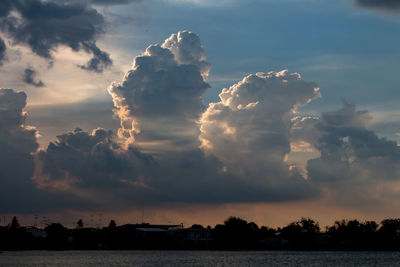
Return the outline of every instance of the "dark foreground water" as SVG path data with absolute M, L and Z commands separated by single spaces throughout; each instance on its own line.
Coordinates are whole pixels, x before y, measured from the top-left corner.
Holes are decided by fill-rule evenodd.
M 21 251 L 16 252 L 6 252 L 0 253 L 0 267 L 16 266 L 20 267 L 29 266 L 47 267 L 54 266 L 70 266 L 76 267 L 97 266 L 101 267 L 124 266 L 210 266 L 214 267 L 219 266 L 400 266 L 400 252 L 289 252 L 285 251 L 249 252 L 203 251 L 55 251 Z

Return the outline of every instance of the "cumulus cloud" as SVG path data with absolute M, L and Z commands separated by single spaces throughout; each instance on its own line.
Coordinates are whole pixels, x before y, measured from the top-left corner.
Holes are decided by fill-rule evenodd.
M 200 137 L 202 147 L 205 151 L 214 155 L 226 164 L 226 168 L 235 173 L 239 173 L 248 179 L 252 179 L 261 184 L 265 183 L 271 187 L 278 186 L 283 187 L 295 182 L 300 187 L 308 187 L 307 183 L 296 168 L 285 163 L 286 156 L 290 151 L 290 131 L 292 124 L 291 119 L 297 107 L 305 104 L 320 95 L 316 83 L 303 81 L 298 73 L 278 72 L 260 73 L 249 75 L 241 81 L 227 89 L 223 89 L 219 96 L 221 100 L 217 103 L 212 103 L 202 116 L 201 120 Z
M 57 142 L 50 144 L 46 150 L 40 152 L 39 157 L 42 167 L 40 177 L 36 181 L 39 187 L 52 189 L 60 192 L 72 194 L 82 198 L 103 209 L 121 210 L 139 205 L 158 205 L 164 203 L 219 203 L 273 201 L 284 201 L 308 198 L 314 196 L 315 191 L 303 186 L 296 181 L 285 186 L 279 185 L 269 186 L 264 183 L 252 183 L 240 176 L 226 171 L 224 164 L 215 157 L 211 156 L 206 157 L 200 149 L 167 153 L 155 158 L 150 155 L 140 152 L 137 148 L 130 146 L 126 150 L 119 146 L 109 133 L 101 129 L 97 129 L 90 133 L 77 129 L 75 131 L 59 136 Z
M 397 143 L 384 138 L 380 138 L 366 127 L 371 118 L 367 111 L 357 111 L 354 105 L 344 101 L 342 109 L 323 113 L 320 118 L 306 118 L 296 123 L 295 136 L 313 145 L 320 153 L 320 157 L 308 161 L 307 166 L 308 176 L 313 183 L 325 189 L 335 196 L 335 201 L 347 204 L 363 204 L 381 200 L 392 190 L 383 189 L 383 184 L 392 183 L 392 188 L 397 188 L 393 185 L 397 183 L 400 177 L 400 148 Z
M 115 107 L 115 113 L 119 118 L 122 124 L 118 134 L 131 143 L 135 140 L 137 146 L 149 150 L 158 151 L 197 147 L 197 138 L 198 128 L 196 123 L 204 109 L 202 95 L 210 86 L 203 80 L 208 74 L 210 66 L 205 60 L 205 53 L 198 36 L 190 32 L 183 31 L 170 37 L 161 45 L 152 45 L 147 48 L 144 54 L 135 58 L 132 68 L 125 75 L 121 83 L 113 83 L 109 89 L 110 94 L 112 95 Z
M 182 31 L 177 34 L 173 34 L 168 38 L 165 41 L 162 46 L 162 47 L 167 49 L 171 51 L 177 63 L 181 65 L 194 65 L 198 67 L 200 71 L 203 78 L 207 79 L 210 69 L 211 65 L 206 61 L 206 54 L 204 49 L 201 44 L 200 39 L 197 35 L 186 31 Z
M 50 175 L 50 178 L 56 180 L 60 178 L 71 177 L 70 182 L 76 183 L 82 187 L 89 187 L 94 186 L 107 188 L 111 186 L 116 187 L 122 179 L 128 181 L 135 183 L 139 177 L 145 165 L 151 163 L 152 158 L 141 153 L 132 147 L 125 151 L 113 139 L 112 132 L 99 128 L 90 133 L 81 130 L 78 128 L 71 132 L 57 136 L 57 141 L 50 143 L 46 151 L 39 152 L 39 158 L 43 163 L 43 173 Z
M 357 0 L 355 1 L 356 5 L 357 5 L 361 7 L 371 8 L 381 10 L 389 12 L 399 12 L 400 10 L 400 1 L 396 0 Z
M 144 54 L 136 57 L 132 67 L 125 75 L 121 83 L 114 83 L 108 88 L 115 104 L 115 114 L 121 125 L 117 137 L 112 132 L 99 128 L 89 132 L 79 129 L 60 135 L 43 150 L 37 152 L 36 129 L 24 126 L 25 116 L 22 110 L 26 100 L 25 94 L 4 90 L 0 96 L 0 108 L 1 140 L 8 140 L 0 144 L 1 177 L 21 177 L 16 180 L 25 182 L 17 185 L 11 178 L 2 180 L 2 187 L 9 191 L 2 195 L 4 202 L 16 197 L 8 192 L 21 188 L 33 188 L 30 195 L 58 202 L 52 206 L 78 208 L 97 207 L 106 210 L 123 209 L 137 205 L 159 205 L 163 203 L 214 203 L 290 201 L 314 198 L 323 193 L 333 195 L 345 204 L 355 200 L 364 201 L 374 189 L 374 185 L 397 182 L 400 174 L 400 150 L 397 143 L 379 137 L 366 127 L 370 119 L 368 112 L 356 110 L 354 105 L 344 102 L 343 108 L 312 118 L 297 117 L 297 108 L 321 96 L 316 83 L 304 81 L 299 74 L 286 71 L 251 74 L 229 88 L 224 88 L 219 95 L 220 101 L 204 108 L 202 96 L 209 86 L 205 80 L 210 69 L 204 50 L 197 35 L 185 30 L 169 37 L 162 45 L 150 45 Z M 307 162 L 308 176 L 304 176 L 298 168 L 287 163 L 287 157 L 296 142 L 319 152 L 319 156 Z M 28 166 L 17 169 L 16 162 Z
M 343 107 L 336 111 L 323 113 L 320 119 L 315 122 L 315 130 L 321 132 L 321 137 L 313 142 L 314 146 L 321 152 L 321 158 L 309 161 L 308 168 L 311 176 L 316 181 L 336 182 L 342 179 L 350 179 L 365 178 L 379 180 L 397 180 L 400 176 L 400 148 L 396 142 L 388 140 L 384 138 L 379 138 L 374 132 L 367 129 L 366 126 L 370 118 L 368 111 L 356 111 L 355 106 L 344 102 Z M 339 165 L 343 166 L 342 172 L 339 176 L 337 172 L 323 171 L 322 165 L 329 165 L 333 167 Z M 332 176 L 337 176 L 333 179 L 328 177 Z
M 27 115 L 23 110 L 26 104 L 26 94 L 22 92 L 16 92 L 11 89 L 0 89 L 0 212 L 34 212 L 50 210 L 61 209 L 67 205 L 71 207 L 78 206 L 77 204 L 88 207 L 89 204 L 77 198 L 70 199 L 68 195 L 60 194 L 54 195 L 50 192 L 45 192 L 38 189 L 32 179 L 35 169 L 34 153 L 38 150 L 38 144 L 36 140 L 38 133 L 34 127 L 26 126 L 25 123 Z
M 41 80 L 37 80 L 37 72 L 33 68 L 29 67 L 24 70 L 23 79 L 23 81 L 28 84 L 32 85 L 36 87 L 42 87 L 46 85 Z
M 97 38 L 104 33 L 105 22 L 103 16 L 94 9 L 87 5 L 81 3 L 44 1 L 42 0 L 16 0 L 14 1 L 3 1 L 0 13 L 0 29 L 16 44 L 20 44 L 28 46 L 34 53 L 41 57 L 51 60 L 53 51 L 60 45 L 68 46 L 75 51 L 83 50 L 89 53 L 93 54 L 93 58 L 88 62 L 84 69 L 100 72 L 105 68 L 111 65 L 111 60 L 109 55 L 105 52 L 99 49 L 96 43 Z
M 80 129 L 58 136 L 56 141 L 38 154 L 43 166 L 41 186 L 89 197 L 93 202 L 106 207 L 110 205 L 121 208 L 138 204 L 153 205 L 164 203 L 212 203 L 288 201 L 315 197 L 319 192 L 303 178 L 296 168 L 288 166 L 284 161 L 286 155 L 290 150 L 289 140 L 291 117 L 298 106 L 307 103 L 319 95 L 316 85 L 302 80 L 300 75 L 283 72 L 260 73 L 248 76 L 240 83 L 222 91 L 221 102 L 213 104 L 206 110 L 202 102 L 201 96 L 209 86 L 205 81 L 210 68 L 198 36 L 186 31 L 171 36 L 161 45 L 150 45 L 143 55 L 136 57 L 131 70 L 127 72 L 122 82 L 112 84 L 109 89 L 116 108 L 115 113 L 121 122 L 118 141 L 108 130 L 96 129 L 91 134 Z M 225 108 L 225 116 L 213 117 L 217 105 Z M 198 146 L 207 138 L 208 144 L 215 144 L 212 151 L 208 146 L 206 152 Z M 219 126 L 228 124 L 233 128 L 232 132 L 221 130 Z

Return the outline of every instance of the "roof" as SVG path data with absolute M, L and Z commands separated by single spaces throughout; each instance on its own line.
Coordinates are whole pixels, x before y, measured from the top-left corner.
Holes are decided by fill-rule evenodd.
M 122 228 L 147 228 L 145 229 L 153 228 L 157 228 L 167 230 L 177 228 L 183 228 L 183 225 L 156 225 L 145 223 L 141 224 L 126 224 L 119 227 Z
M 136 230 L 144 232 L 166 232 L 168 231 L 160 228 L 136 228 Z

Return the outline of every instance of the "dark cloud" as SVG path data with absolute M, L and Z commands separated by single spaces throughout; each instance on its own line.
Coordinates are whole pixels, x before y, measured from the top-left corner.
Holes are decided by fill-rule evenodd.
M 32 85 L 36 87 L 42 87 L 46 85 L 40 80 L 37 80 L 37 72 L 33 68 L 29 67 L 24 70 L 23 79 L 24 82 L 30 85 Z
M 111 66 L 111 60 L 108 54 L 97 47 L 96 43 L 96 39 L 104 33 L 105 22 L 103 16 L 94 9 L 84 4 L 64 2 L 53 2 L 38 0 L 17 0 L 4 2 L 0 11 L 0 26 L 2 30 L 15 43 L 29 46 L 34 53 L 44 58 L 51 60 L 53 51 L 60 45 L 68 46 L 75 51 L 83 50 L 94 55 L 90 61 L 85 69 L 100 72 L 106 67 Z
M 39 190 L 33 178 L 36 169 L 34 155 L 38 148 L 38 145 L 36 141 L 37 131 L 34 127 L 25 126 L 26 115 L 23 110 L 26 104 L 26 95 L 22 92 L 16 92 L 11 89 L 0 89 L 0 213 L 15 212 L 40 212 L 52 210 L 60 210 L 67 206 L 72 207 L 84 206 L 88 208 L 90 204 L 78 197 L 72 197 L 68 194 L 60 193 L 54 194 L 50 191 Z
M 141 153 L 132 147 L 125 151 L 112 139 L 112 132 L 101 129 L 96 129 L 91 133 L 85 132 L 78 128 L 71 132 L 56 137 L 57 141 L 49 144 L 47 150 L 39 153 L 39 157 L 43 162 L 43 172 L 50 174 L 50 179 L 56 179 L 65 178 L 65 171 L 71 179 L 77 178 L 78 180 L 72 182 L 81 187 L 98 187 L 109 188 L 110 186 L 117 190 L 118 185 L 122 186 L 121 180 L 125 180 L 135 182 L 143 171 L 139 171 L 152 162 L 152 158 Z
M 366 111 L 356 111 L 355 106 L 345 102 L 343 108 L 336 111 L 323 113 L 320 119 L 316 121 L 315 130 L 320 132 L 321 136 L 312 144 L 321 152 L 321 158 L 309 161 L 308 166 L 310 177 L 315 181 L 321 181 L 329 183 L 334 183 L 346 179 L 371 179 L 376 181 L 383 180 L 396 180 L 400 178 L 400 148 L 396 142 L 390 141 L 384 138 L 380 138 L 373 132 L 367 129 L 366 126 L 370 118 Z M 338 166 L 342 167 L 333 171 Z
M 97 129 L 90 133 L 77 129 L 73 132 L 58 136 L 58 141 L 49 145 L 46 151 L 41 151 L 39 157 L 43 165 L 41 176 L 50 177 L 39 182 L 42 187 L 55 188 L 61 192 L 79 195 L 85 195 L 93 204 L 106 209 L 121 210 L 139 205 L 158 205 L 162 203 L 223 203 L 232 202 L 287 201 L 314 197 L 317 191 L 311 187 L 306 187 L 298 179 L 287 185 L 269 185 L 265 183 L 253 183 L 239 176 L 224 170 L 224 164 L 213 156 L 207 156 L 199 149 L 168 153 L 157 157 L 146 155 L 133 146 L 123 149 L 113 140 L 111 133 L 102 129 Z
M 378 136 L 366 127 L 371 118 L 367 111 L 356 111 L 355 106 L 344 101 L 343 107 L 335 111 L 323 113 L 320 118 L 303 119 L 296 126 L 296 131 L 302 132 L 301 139 L 311 144 L 320 152 L 320 156 L 307 162 L 308 175 L 312 183 L 327 190 L 336 202 L 347 205 L 357 205 L 364 208 L 369 205 L 379 203 L 394 192 L 400 177 L 400 148 L 397 143 Z
M 109 54 L 99 49 L 95 44 L 96 43 L 93 43 L 89 44 L 85 44 L 84 47 L 85 50 L 93 53 L 93 58 L 89 60 L 86 65 L 80 65 L 79 67 L 82 69 L 99 73 L 103 72 L 104 68 L 108 67 L 112 65 L 112 61 L 110 58 Z
M 138 3 L 147 0 L 52 0 L 50 1 L 57 2 L 76 3 L 83 3 L 96 5 L 101 6 L 105 6 L 122 5 L 132 3 Z
M 144 0 L 89 0 L 91 3 L 101 5 L 118 5 L 131 3 L 136 2 L 140 2 Z
M 3 39 L 0 38 L 0 66 L 1 66 L 6 58 L 6 46 L 3 40 Z
M 399 12 L 400 10 L 400 1 L 396 0 L 356 0 L 356 4 L 359 6 L 369 8 L 377 9 L 389 12 Z

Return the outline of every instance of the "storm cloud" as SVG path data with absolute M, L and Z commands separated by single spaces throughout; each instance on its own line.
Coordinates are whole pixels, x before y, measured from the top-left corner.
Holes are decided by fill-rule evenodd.
M 38 188 L 33 178 L 36 166 L 34 155 L 38 148 L 37 138 L 38 132 L 36 128 L 25 125 L 27 115 L 23 110 L 26 104 L 26 94 L 22 92 L 16 92 L 11 89 L 0 89 L 0 212 L 40 212 L 52 210 L 59 210 L 67 207 L 77 207 L 81 205 L 88 208 L 91 205 L 78 197 L 70 197 L 69 194 L 60 193 L 54 194 L 50 191 L 45 191 Z
M 0 11 L 0 27 L 7 37 L 11 39 L 14 44 L 26 45 L 36 54 L 41 57 L 51 60 L 53 59 L 52 53 L 56 50 L 58 46 L 67 46 L 76 51 L 82 50 L 93 55 L 93 58 L 85 65 L 84 69 L 97 72 L 101 72 L 105 68 L 110 66 L 112 62 L 109 55 L 98 47 L 96 43 L 97 38 L 104 33 L 105 23 L 103 16 L 94 9 L 87 5 L 78 3 L 45 1 L 39 0 L 16 0 L 2 2 L 2 7 Z

